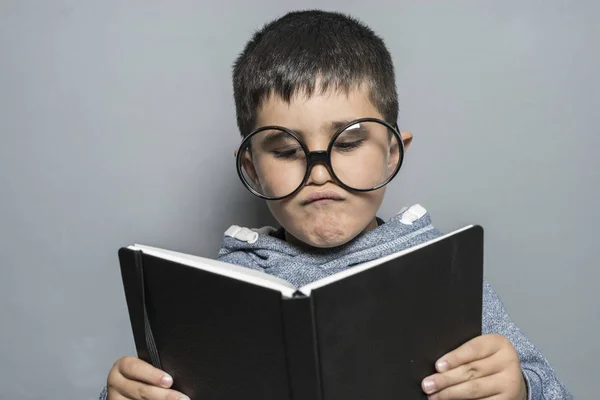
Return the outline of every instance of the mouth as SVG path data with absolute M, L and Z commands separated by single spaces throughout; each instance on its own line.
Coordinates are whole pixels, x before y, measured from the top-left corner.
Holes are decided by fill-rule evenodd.
M 344 197 L 335 191 L 330 189 L 326 189 L 328 190 L 315 191 L 311 193 L 306 196 L 302 203 L 304 205 L 319 203 L 323 203 L 333 201 L 339 201 L 344 200 Z

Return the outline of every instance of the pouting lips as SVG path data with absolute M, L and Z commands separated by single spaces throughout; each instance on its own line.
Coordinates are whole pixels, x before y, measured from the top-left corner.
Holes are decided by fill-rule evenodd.
M 314 191 L 307 195 L 303 200 L 303 204 L 308 204 L 323 200 L 344 200 L 343 196 L 335 191 L 336 190 L 327 189 L 326 190 Z

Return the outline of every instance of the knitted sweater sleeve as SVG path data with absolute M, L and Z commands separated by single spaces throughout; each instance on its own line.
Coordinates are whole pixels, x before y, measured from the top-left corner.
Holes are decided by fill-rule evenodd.
M 553 369 L 541 352 L 535 347 L 510 318 L 501 301 L 489 283 L 485 280 L 483 292 L 482 334 L 499 334 L 507 338 L 513 345 L 519 357 L 528 392 L 528 400 L 553 400 L 574 399 L 567 389 L 558 379 Z

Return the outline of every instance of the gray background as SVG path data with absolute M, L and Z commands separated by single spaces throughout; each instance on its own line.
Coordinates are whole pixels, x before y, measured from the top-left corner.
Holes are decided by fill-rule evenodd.
M 416 137 L 400 176 L 390 187 L 380 216 L 387 218 L 404 205 L 419 202 L 429 209 L 438 226 L 446 231 L 475 221 L 486 228 L 486 272 L 516 322 L 546 354 L 565 383 L 581 400 L 597 397 L 599 306 L 598 291 L 599 152 L 600 60 L 598 53 L 600 3 L 593 1 L 303 1 L 160 2 L 156 1 L 0 1 L 0 324 L 0 399 L 95 399 L 113 362 L 120 356 L 135 353 L 115 254 L 119 246 L 139 242 L 207 256 L 215 256 L 222 232 L 232 223 L 254 226 L 272 223 L 265 206 L 245 192 L 236 176 L 232 154 L 237 142 L 229 67 L 251 33 L 265 22 L 293 8 L 321 7 L 354 13 L 385 37 L 397 65 L 401 127 L 412 130 Z

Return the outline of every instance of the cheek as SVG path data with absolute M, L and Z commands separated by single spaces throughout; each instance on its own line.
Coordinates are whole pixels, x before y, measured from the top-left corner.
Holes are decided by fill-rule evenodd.
M 255 165 L 261 188 L 268 195 L 276 197 L 284 196 L 294 191 L 302 182 L 306 169 L 305 165 L 300 163 L 278 163 L 267 159 L 266 161 L 258 162 Z
M 369 192 L 361 193 L 356 196 L 361 205 L 365 210 L 364 212 L 374 217 L 377 212 L 382 204 L 386 189 L 385 186 L 377 190 Z
M 358 189 L 368 189 L 379 185 L 386 180 L 390 173 L 389 158 L 384 152 L 378 151 L 378 147 L 372 146 L 375 149 L 364 149 L 361 153 L 348 155 L 346 154 L 332 154 L 332 165 L 337 176 L 342 182 L 351 187 Z
M 282 226 L 289 231 L 294 219 L 293 216 L 299 213 L 298 209 L 295 213 L 287 199 L 286 199 L 283 200 L 267 201 L 267 205 L 271 213 L 278 223 Z
M 370 188 L 375 187 L 382 183 L 387 177 L 387 160 L 383 159 L 372 158 L 367 160 L 360 166 L 362 168 L 356 168 L 354 172 L 356 182 L 359 183 L 361 188 Z

